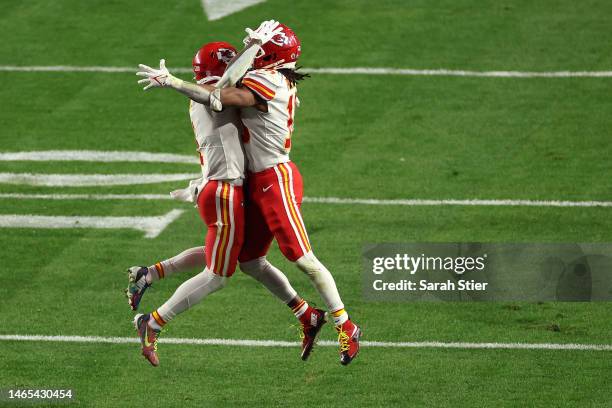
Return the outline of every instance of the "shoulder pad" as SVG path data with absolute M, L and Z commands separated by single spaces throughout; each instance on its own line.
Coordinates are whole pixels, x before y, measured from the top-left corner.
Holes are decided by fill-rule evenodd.
M 275 96 L 278 89 L 281 84 L 279 81 L 278 77 L 283 75 L 274 70 L 259 69 L 247 73 L 242 80 L 242 84 L 247 87 L 257 95 L 261 97 L 263 100 L 268 101 L 272 100 Z

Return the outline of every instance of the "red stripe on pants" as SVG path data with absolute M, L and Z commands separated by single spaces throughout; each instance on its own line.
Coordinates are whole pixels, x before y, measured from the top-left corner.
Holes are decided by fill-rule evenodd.
M 241 186 L 235 186 L 225 182 L 211 180 L 204 187 L 198 198 L 198 209 L 201 217 L 208 227 L 205 242 L 206 263 L 208 268 L 215 273 L 222 276 L 230 276 L 234 273 L 237 261 L 244 239 L 244 217 L 243 190 Z

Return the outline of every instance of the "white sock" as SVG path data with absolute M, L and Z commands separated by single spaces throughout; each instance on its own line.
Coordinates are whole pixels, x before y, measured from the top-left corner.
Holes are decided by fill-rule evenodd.
M 157 323 L 155 319 L 151 316 L 150 315 L 148 322 L 149 327 L 157 331 L 161 331 L 162 330 L 162 326 Z
M 342 325 L 344 323 L 348 320 L 348 315 L 344 308 L 342 308 L 342 309 L 334 311 L 331 314 L 333 318 L 334 322 L 336 326 Z
M 265 256 L 244 263 L 240 263 L 240 267 L 241 271 L 257 280 L 261 283 L 272 293 L 284 303 L 287 303 L 295 297 L 297 293 L 293 288 L 284 274 L 277 268 L 272 265 Z
M 215 274 L 206 267 L 204 271 L 186 281 L 181 285 L 177 289 L 168 301 L 158 308 L 157 312 L 165 322 L 172 320 L 176 315 L 181 313 L 198 303 L 205 297 L 214 292 L 226 286 L 227 278 Z
M 164 278 L 172 274 L 190 271 L 197 268 L 200 269 L 206 267 L 205 246 L 201 246 L 188 249 L 173 257 L 159 262 L 153 265 L 148 267 L 147 283 L 151 284 L 153 282 Z
M 306 273 L 319 293 L 326 305 L 329 311 L 338 311 L 345 308 L 342 302 L 333 277 L 327 269 L 314 255 L 311 251 L 306 254 L 297 260 L 296 264 L 302 271 Z

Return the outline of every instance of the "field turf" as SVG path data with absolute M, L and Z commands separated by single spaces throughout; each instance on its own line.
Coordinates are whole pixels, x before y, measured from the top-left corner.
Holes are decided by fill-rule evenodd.
M 474 78 L 383 75 L 314 75 L 301 84 L 292 155 L 305 179 L 305 196 L 386 199 L 496 199 L 612 201 L 612 78 Z M 2 0 L 0 65 L 135 66 L 165 57 L 169 68 L 189 66 L 194 51 L 206 41 L 227 40 L 239 45 L 245 26 L 255 27 L 262 19 L 275 18 L 294 28 L 302 41 L 304 67 L 385 67 L 427 69 L 551 71 L 600 71 L 612 68 L 610 2 L 601 1 L 380 1 L 267 1 L 212 23 L 206 20 L 199 0 L 168 2 Z M 607 351 L 501 350 L 365 348 L 351 366 L 340 367 L 335 347 L 319 347 L 306 364 L 299 359 L 299 349 L 160 344 L 161 367 L 153 369 L 140 357 L 138 344 L 115 344 L 0 341 L 0 388 L 73 388 L 77 406 L 284 406 L 563 407 L 612 405 L 611 353 Z M 315 252 L 333 273 L 350 314 L 364 329 L 364 340 L 393 342 L 412 341 L 611 344 L 610 303 L 373 303 L 362 300 L 361 246 L 373 242 L 612 242 L 611 208 L 391 206 L 305 203 L 302 210 Z M 59 229 L 1 229 L 0 334 L 132 337 L 131 313 L 123 296 L 126 266 L 152 263 L 202 243 L 205 231 L 193 206 L 170 201 L 0 199 L 0 214 L 111 216 L 154 216 L 179 208 L 186 212 L 153 240 L 131 230 Z M 0 152 L 40 150 L 117 150 L 195 154 L 185 98 L 166 89 L 143 93 L 133 73 L 65 72 L 0 72 Z M 251 279 L 237 271 L 228 287 L 172 321 L 163 337 L 298 340 L 292 313 Z M 197 164 L 0 161 L 0 173 L 198 173 Z M 0 184 L 0 194 L 166 194 L 185 182 L 109 187 L 40 187 Z M 274 244 L 270 257 L 307 299 L 322 304 L 306 277 L 283 258 Z M 161 304 L 187 276 L 177 275 L 155 285 L 140 306 L 145 312 Z M 322 338 L 333 341 L 335 332 L 328 326 Z

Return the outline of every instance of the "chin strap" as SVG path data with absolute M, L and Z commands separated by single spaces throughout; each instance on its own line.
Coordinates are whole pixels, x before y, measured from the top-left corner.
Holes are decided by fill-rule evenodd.
M 277 69 L 294 69 L 296 66 L 296 62 L 289 62 L 285 63 L 284 61 L 286 60 L 282 59 L 271 64 L 265 66 L 261 68 L 264 69 L 268 69 L 272 68 Z
M 212 85 L 219 81 L 221 77 L 217 76 L 208 76 L 196 81 L 199 84 L 208 84 Z

